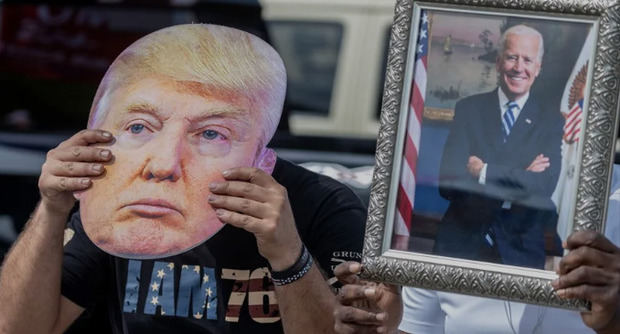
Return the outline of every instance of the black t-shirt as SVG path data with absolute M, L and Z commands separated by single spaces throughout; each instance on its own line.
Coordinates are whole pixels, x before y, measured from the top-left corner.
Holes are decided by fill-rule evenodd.
M 95 246 L 85 234 L 78 213 L 72 216 L 68 226 L 71 239 L 65 244 L 61 294 L 86 309 L 86 317 L 100 318 L 104 312 L 113 333 L 269 333 L 281 333 L 282 329 L 278 307 L 266 260 L 259 255 L 254 235 L 249 232 L 227 225 L 203 244 L 181 255 L 155 260 L 128 260 L 108 255 Z M 338 263 L 349 260 L 360 261 L 366 212 L 361 202 L 350 189 L 330 178 L 316 174 L 279 158 L 272 175 L 287 190 L 299 234 L 327 277 L 333 277 L 332 270 Z M 336 280 L 328 279 L 329 284 Z

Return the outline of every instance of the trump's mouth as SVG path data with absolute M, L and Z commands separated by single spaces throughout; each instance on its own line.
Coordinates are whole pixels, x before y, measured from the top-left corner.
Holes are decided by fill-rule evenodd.
M 168 215 L 174 214 L 178 214 L 183 215 L 177 207 L 165 200 L 161 199 L 154 199 L 148 198 L 146 199 L 142 199 L 123 206 L 122 209 L 128 209 L 133 213 L 139 216 L 146 218 L 155 218 L 162 217 Z

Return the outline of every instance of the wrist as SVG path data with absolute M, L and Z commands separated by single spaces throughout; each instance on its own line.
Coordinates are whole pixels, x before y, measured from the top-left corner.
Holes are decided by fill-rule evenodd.
M 61 220 L 64 222 L 68 216 L 71 211 L 73 207 L 60 206 L 46 199 L 42 199 L 39 204 L 33 215 L 40 214 L 46 217 L 52 218 L 52 219 L 56 218 Z
M 30 217 L 24 228 L 29 230 L 32 233 L 40 238 L 51 240 L 57 240 L 62 241 L 64 234 L 64 230 L 70 210 L 67 212 L 51 206 L 43 200 L 41 200 Z
M 292 283 L 300 279 L 308 273 L 313 264 L 313 260 L 311 255 L 306 247 L 302 243 L 299 257 L 296 260 L 291 266 L 281 271 L 271 270 L 271 277 L 273 282 L 276 286 L 280 286 Z
M 294 244 L 285 251 L 277 253 L 278 256 L 272 256 L 268 261 L 272 271 L 282 271 L 293 266 L 300 256 L 302 252 L 301 248 L 302 244 L 300 240 L 297 240 Z
M 35 219 L 38 217 L 45 217 L 44 221 L 56 221 L 61 222 L 64 226 L 70 213 L 73 207 L 67 208 L 62 207 L 50 202 L 45 200 L 41 200 L 35 211 L 30 218 L 34 221 L 40 219 Z

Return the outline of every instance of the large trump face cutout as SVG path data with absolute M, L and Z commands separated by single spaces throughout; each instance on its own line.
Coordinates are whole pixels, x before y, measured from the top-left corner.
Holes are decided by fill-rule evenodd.
M 233 167 L 254 166 L 268 170 L 275 160 L 264 147 L 274 132 L 280 115 L 285 89 L 285 74 L 281 59 L 271 47 L 257 37 L 231 28 L 209 25 L 183 25 L 164 29 L 146 36 L 125 50 L 110 67 L 99 88 L 90 113 L 89 127 L 107 130 L 114 135 L 116 141 L 109 147 L 115 158 L 102 178 L 94 181 L 92 188 L 77 195 L 80 200 L 80 213 L 86 234 L 99 247 L 110 254 L 132 258 L 151 258 L 175 255 L 200 244 L 218 232 L 223 225 L 208 202 L 210 182 L 223 180 L 222 171 Z

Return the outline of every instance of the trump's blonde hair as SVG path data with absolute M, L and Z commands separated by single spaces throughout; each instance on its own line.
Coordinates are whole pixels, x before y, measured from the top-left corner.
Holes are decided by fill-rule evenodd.
M 273 135 L 280 119 L 286 88 L 286 74 L 284 65 L 278 53 L 268 44 L 256 36 L 240 30 L 222 26 L 206 24 L 188 24 L 169 27 L 154 32 L 139 39 L 122 52 L 109 67 L 98 88 L 90 112 L 88 128 L 97 128 L 109 112 L 109 98 L 114 91 L 148 77 L 164 78 L 187 84 L 194 89 L 197 83 L 200 90 L 213 95 L 224 94 L 232 94 L 247 98 L 252 112 L 262 113 L 264 132 L 259 145 L 265 146 Z

